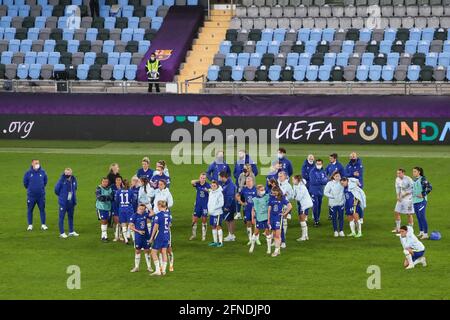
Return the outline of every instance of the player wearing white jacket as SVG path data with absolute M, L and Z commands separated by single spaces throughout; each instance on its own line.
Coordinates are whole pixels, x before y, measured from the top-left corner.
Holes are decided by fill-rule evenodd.
M 329 213 L 332 219 L 333 228 L 334 232 L 334 237 L 339 237 L 337 236 L 346 237 L 343 231 L 344 221 L 344 207 L 345 203 L 344 188 L 340 182 L 341 176 L 338 171 L 332 174 L 331 180 L 326 185 L 324 190 L 324 194 L 328 199 Z
M 313 202 L 308 190 L 306 184 L 301 175 L 297 175 L 293 177 L 293 197 L 297 202 L 298 213 L 301 230 L 301 236 L 296 241 L 302 241 L 309 240 L 307 223 L 306 222 L 308 214 L 308 210 L 313 207 Z
M 405 257 L 404 263 L 405 269 L 410 269 L 414 268 L 417 264 L 421 264 L 425 267 L 427 265 L 425 255 L 424 257 L 425 251 L 425 247 L 423 244 L 414 234 L 413 228 L 410 226 L 402 226 L 400 229 L 400 241 L 402 245 L 404 251 Z
M 223 247 L 223 231 L 221 226 L 224 216 L 223 212 L 224 200 L 222 189 L 214 179 L 211 183 L 211 190 L 209 191 L 208 204 L 208 213 L 210 216 L 210 223 L 212 230 L 213 242 L 209 243 L 209 246 L 214 247 Z
M 278 174 L 278 184 L 283 194 L 289 202 L 293 197 L 293 189 L 289 182 L 289 179 L 286 172 L 281 170 Z M 281 244 L 281 248 L 286 248 L 286 237 L 288 225 L 288 220 L 291 220 L 291 216 L 289 213 L 284 219 L 283 217 L 282 226 L 283 226 L 281 234 L 281 238 L 282 242 Z
M 170 212 L 170 209 L 173 205 L 173 197 L 168 188 L 166 188 L 166 184 L 165 180 L 159 180 L 158 183 L 158 189 L 155 190 L 155 195 L 153 203 L 154 203 L 153 212 L 154 210 L 155 214 L 159 213 L 159 210 L 157 205 L 158 201 L 162 200 L 167 202 L 167 207 Z
M 396 199 L 397 200 L 395 208 L 395 229 L 391 231 L 398 234 L 400 232 L 401 218 L 401 214 L 406 214 L 408 218 L 408 225 L 413 227 L 413 220 L 414 208 L 412 198 L 413 189 L 414 181 L 409 176 L 405 175 L 405 170 L 401 168 L 397 170 L 397 176 L 395 181 Z

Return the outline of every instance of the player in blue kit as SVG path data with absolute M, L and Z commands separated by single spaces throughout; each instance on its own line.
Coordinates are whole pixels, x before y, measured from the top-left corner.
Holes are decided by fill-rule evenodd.
M 292 209 L 292 205 L 290 203 L 283 194 L 279 187 L 274 187 L 272 190 L 272 196 L 269 201 L 268 216 L 268 224 L 271 229 L 273 233 L 273 237 L 275 242 L 275 250 L 272 255 L 272 257 L 280 256 L 281 240 L 281 229 L 283 228 L 282 223 L 283 218 L 286 218 L 287 214 L 289 214 Z
M 202 241 L 205 241 L 206 237 L 207 229 L 208 201 L 208 191 L 211 187 L 209 183 L 205 180 L 207 179 L 206 173 L 201 173 L 199 179 L 191 181 L 192 186 L 196 189 L 196 198 L 194 208 L 194 212 L 192 218 L 192 234 L 189 240 L 192 240 L 196 238 L 197 228 L 197 222 L 201 217 L 202 225 Z
M 113 241 L 115 242 L 121 240 L 122 236 L 120 232 L 119 214 L 119 210 L 118 205 L 115 198 L 116 193 L 123 188 L 123 180 L 121 176 L 117 176 L 115 179 L 115 184 L 111 185 L 111 189 L 113 192 L 111 207 L 112 224 L 114 229 L 114 237 Z
M 128 180 L 123 180 L 122 189 L 117 190 L 115 196 L 115 200 L 119 218 L 119 223 L 121 227 L 122 234 L 125 244 L 128 244 L 131 236 L 131 230 L 128 226 L 128 222 L 130 218 L 133 213 L 133 206 L 134 196 L 133 192 L 129 187 Z
M 236 194 L 236 199 L 239 204 L 244 207 L 244 222 L 246 225 L 249 241 L 246 245 L 251 245 L 252 241 L 252 236 L 253 232 L 252 227 L 252 220 L 253 198 L 257 196 L 257 191 L 254 185 L 254 181 L 252 177 L 247 177 L 246 180 L 245 185 L 242 189 L 240 193 Z
M 358 180 L 354 178 L 341 178 L 341 184 L 344 188 L 345 204 L 345 208 L 346 214 L 348 218 L 351 232 L 348 236 L 354 237 L 358 238 L 362 236 L 362 225 L 359 221 L 359 215 L 362 210 L 366 207 L 366 197 L 364 192 L 358 185 Z M 359 231 L 356 234 L 356 229 Z
M 151 255 L 155 266 L 155 271 L 150 275 L 154 276 L 159 275 L 157 276 L 166 275 L 167 259 L 167 250 L 169 246 L 170 240 L 170 231 L 171 217 L 170 213 L 168 209 L 167 202 L 163 200 L 158 200 L 157 205 L 159 212 L 155 215 L 153 223 L 153 228 L 152 233 L 150 238 L 150 242 L 152 245 Z M 162 263 L 160 266 L 160 261 L 157 253 L 161 253 L 162 257 Z
M 268 207 L 270 195 L 266 193 L 264 185 L 259 185 L 256 187 L 257 191 L 257 196 L 253 198 L 252 217 L 252 222 L 255 226 L 254 233 L 251 242 L 249 253 L 251 253 L 254 251 L 255 243 L 261 245 L 259 239 L 259 235 L 260 231 L 264 231 L 266 237 L 267 243 L 267 254 L 271 254 L 271 240 L 272 238 L 269 230 L 268 219 Z
M 158 184 L 160 180 L 164 180 L 166 183 L 166 187 L 169 188 L 170 188 L 170 178 L 164 171 L 164 166 L 158 162 L 157 165 L 157 166 L 151 179 L 150 178 L 150 183 L 153 188 L 156 189 L 158 188 Z
M 148 214 L 146 211 L 146 207 L 144 204 L 140 204 L 136 212 L 130 217 L 129 222 L 130 229 L 135 233 L 135 265 L 131 272 L 138 272 L 139 270 L 142 249 L 144 252 L 148 272 L 152 272 L 150 257 L 150 235 L 148 230 L 147 225 L 149 218 Z
M 130 189 L 133 193 L 133 203 L 132 201 L 133 208 L 133 212 L 137 212 L 137 208 L 139 203 L 138 198 L 139 200 L 140 181 L 140 180 L 136 175 L 131 178 Z
M 148 157 L 144 157 L 142 160 L 142 168 L 138 169 L 136 175 L 139 178 L 146 178 L 149 180 L 152 178 L 153 174 L 153 170 L 149 167 L 150 165 L 150 161 Z
M 221 172 L 219 175 L 219 180 L 222 190 L 224 197 L 224 203 L 223 207 L 224 219 L 226 222 L 228 230 L 228 236 L 224 238 L 224 241 L 236 241 L 235 230 L 235 224 L 234 217 L 236 209 L 236 185 L 232 181 L 228 173 L 226 172 Z

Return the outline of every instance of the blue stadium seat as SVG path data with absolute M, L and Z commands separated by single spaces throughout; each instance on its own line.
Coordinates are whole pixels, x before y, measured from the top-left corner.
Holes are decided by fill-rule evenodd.
M 294 72 L 293 77 L 295 81 L 304 81 L 306 74 L 306 66 L 302 65 L 296 65 L 298 66 L 294 66 Z
M 397 52 L 392 52 L 387 55 L 387 65 L 397 66 L 399 62 L 400 54 Z
M 17 17 L 18 15 L 18 7 L 14 5 L 12 6 L 8 6 L 8 8 L 7 15 L 11 17 Z
M 294 52 L 290 52 L 289 54 L 288 52 L 287 58 L 286 65 L 295 67 L 296 66 L 298 65 L 299 59 L 299 53 Z
M 72 40 L 73 40 L 74 34 L 74 29 L 65 28 L 64 30 L 63 28 L 63 37 L 62 39 L 67 41 Z
M 233 81 L 242 81 L 244 69 L 244 67 L 239 65 L 235 65 L 237 66 L 233 66 L 232 69 L 231 77 Z
M 449 52 L 450 54 L 450 40 L 446 40 L 445 42 L 444 40 L 443 51 L 444 52 Z
M 317 28 L 311 29 L 310 36 L 309 40 L 312 41 L 320 42 L 322 38 L 322 30 Z
M 84 56 L 84 61 L 83 63 L 90 66 L 91 65 L 95 64 L 96 54 L 95 52 L 86 52 Z
M 153 0 L 152 3 L 155 7 L 158 7 L 163 5 L 163 0 Z
M 430 42 L 426 40 L 421 40 L 423 41 L 419 41 L 417 47 L 417 51 L 418 53 L 422 53 L 427 54 L 429 52 L 430 46 Z
M 329 65 L 323 65 L 319 67 L 318 77 L 320 81 L 329 81 L 330 77 L 331 69 L 332 67 Z
M 318 76 L 318 66 L 316 65 L 309 65 L 308 67 L 307 65 L 306 75 L 306 79 L 309 81 L 316 81 Z
M 147 6 L 146 9 L 146 17 L 150 17 L 152 18 L 156 17 L 157 12 L 157 8 L 154 6 Z
M 95 41 L 97 38 L 98 33 L 98 29 L 96 28 L 88 28 L 86 32 L 86 40 L 91 41 Z M 125 40 L 128 41 L 130 40 Z
M 35 28 L 36 28 L 40 29 L 45 28 L 46 18 L 45 16 L 38 16 L 40 17 L 36 17 L 35 22 Z
M 382 70 L 382 66 L 378 65 L 371 65 L 369 68 L 369 79 L 372 81 L 380 81 Z
M 123 7 L 128 5 L 128 0 L 118 0 L 118 6 L 119 4 L 122 8 Z
M 210 81 L 217 81 L 219 73 L 219 66 L 215 65 L 210 65 L 212 66 L 209 66 L 207 74 L 207 79 Z
M 128 18 L 128 28 L 134 29 L 138 29 L 139 27 L 139 18 L 137 17 L 132 17 Z
M 417 49 L 417 41 L 411 40 L 407 40 L 405 43 L 405 52 L 411 54 L 411 55 L 415 53 L 416 53 Z
M 113 72 L 113 78 L 116 80 L 122 80 L 124 78 L 125 74 L 125 67 L 124 65 L 116 64 L 118 65 L 114 65 Z
M 140 42 L 139 40 L 138 52 L 144 54 L 149 50 L 151 43 L 149 40 L 141 40 Z
M 78 65 L 76 74 L 78 79 L 81 80 L 87 80 L 89 68 L 89 65 L 83 64 L 79 64 L 81 65 Z
M 131 62 L 131 53 L 129 52 L 122 52 L 121 54 L 120 52 L 119 64 L 124 65 L 129 65 Z
M 343 49 L 341 49 L 343 53 L 347 53 L 349 54 L 353 53 L 354 47 L 354 41 L 350 40 L 345 40 L 347 41 L 343 41 L 342 48 Z
M 450 80 L 450 68 L 447 68 L 446 76 L 447 80 Z
M 359 34 L 359 40 L 361 41 L 370 42 L 372 34 L 372 32 L 371 30 L 367 28 L 362 28 L 364 29 L 360 29 Z
M 367 65 L 361 65 L 357 67 L 356 78 L 359 81 L 367 81 L 368 78 L 369 68 Z
M 255 52 L 258 53 L 262 54 L 267 53 L 268 46 L 268 42 L 264 40 L 259 40 L 261 41 L 257 41 L 256 45 Z
M 349 53 L 342 53 L 342 52 L 337 54 L 336 63 L 337 66 L 346 66 L 348 65 Z
M 385 65 L 384 67 L 383 65 L 381 76 L 384 81 L 392 81 L 394 76 L 395 66 L 389 65 Z
M 49 64 L 54 65 L 59 63 L 60 53 L 58 52 L 46 53 L 48 52 L 38 52 L 37 54 L 36 63 L 38 63 L 42 65 L 45 64 Z
M 65 65 L 63 64 L 57 64 L 53 66 L 53 76 L 54 78 L 54 73 L 57 71 L 65 71 Z
M 104 27 L 105 29 L 109 29 L 110 30 L 115 28 L 116 18 L 117 17 L 106 17 L 104 21 Z
M 225 64 L 227 66 L 231 66 L 231 67 L 236 65 L 237 59 L 237 54 L 235 53 L 229 53 L 226 55 Z
M 279 51 L 280 43 L 277 41 L 271 41 L 269 44 L 267 51 L 267 53 L 271 53 L 275 55 L 277 55 Z
M 48 5 L 48 0 L 37 0 L 37 5 L 43 6 Z
M 5 28 L 4 35 L 4 40 L 13 40 L 15 37 L 16 30 L 15 28 L 7 27 L 9 28 Z
M 392 42 L 391 40 L 382 40 L 380 43 L 379 51 L 380 53 L 389 54 L 391 52 Z
M 170 6 L 168 7 L 175 5 L 175 0 L 164 0 L 163 4 L 166 6 Z
M 266 42 L 268 43 L 272 41 L 273 39 L 273 29 L 267 28 L 263 30 L 262 29 L 261 36 L 261 40 Z
M 137 65 L 126 65 L 125 70 L 125 78 L 128 80 L 135 80 L 137 71 Z
M 443 53 L 439 53 L 438 64 L 439 65 L 445 66 L 447 68 L 449 65 L 450 67 L 450 52 L 441 52 Z
M 318 42 L 319 41 L 313 40 L 307 40 L 305 46 L 305 53 L 314 54 L 316 51 L 317 46 Z
M 11 64 L 12 62 L 13 54 L 14 53 L 9 51 L 5 51 L 1 53 L 1 58 L 0 63 L 3 64 Z
M 8 16 L 4 16 L 0 18 L 0 27 L 5 28 L 3 29 L 10 28 L 12 19 L 13 18 Z
M 328 66 L 332 66 L 336 65 L 336 53 L 326 53 L 324 57 L 324 65 Z
M 39 79 L 41 70 L 41 64 L 34 64 L 34 63 L 29 65 L 29 77 L 34 80 L 35 80 Z
M 79 40 L 69 40 L 68 43 L 67 51 L 70 53 L 74 53 L 78 52 L 79 42 Z
M 68 27 L 68 22 L 67 24 L 68 18 L 69 17 L 63 16 L 62 16 L 58 18 L 57 27 L 57 28 L 64 29 Z
M 103 47 L 102 52 L 105 53 L 109 53 L 114 51 L 114 48 L 115 44 L 114 40 L 107 40 L 103 42 Z
M 298 32 L 297 41 L 300 41 L 305 42 L 309 40 L 309 38 L 311 30 L 308 28 L 300 28 Z
M 81 6 L 83 3 L 83 1 L 81 0 L 72 0 L 71 3 L 72 5 Z
M 31 51 L 32 44 L 32 40 L 28 39 L 25 39 L 20 42 L 20 47 L 19 51 L 25 53 Z
M 122 7 L 122 17 L 126 17 L 128 18 L 133 16 L 134 6 L 130 5 L 125 5 L 127 6 Z
M 187 0 L 187 5 L 192 6 L 197 6 L 198 4 L 198 0 Z
M 259 67 L 261 64 L 262 55 L 260 53 L 256 52 L 255 53 L 251 53 L 250 58 L 250 66 Z
M 226 54 L 230 52 L 231 44 L 231 42 L 229 41 L 222 41 L 219 48 L 219 52 L 223 54 Z
M 38 40 L 39 34 L 39 29 L 37 28 L 29 28 L 27 34 L 27 39 L 34 41 L 34 40 Z
M 41 15 L 41 16 L 46 17 L 51 17 L 52 15 L 53 10 L 53 6 L 51 5 L 44 5 L 46 6 L 42 6 Z
M 29 66 L 26 64 L 19 64 L 17 68 L 17 77 L 20 79 L 24 79 L 28 78 L 28 76 Z
M 311 54 L 304 52 L 306 53 L 301 53 L 299 57 L 299 65 L 303 65 L 306 66 L 310 65 L 311 58 Z
M 247 66 L 249 65 L 250 55 L 249 53 L 240 53 L 238 56 L 237 64 L 243 67 Z
M 19 7 L 25 5 L 25 0 L 14 0 L 14 5 L 15 5 Z
M 281 66 L 277 65 L 272 65 L 269 67 L 268 78 L 272 81 L 279 81 L 281 73 Z
M 145 29 L 139 28 L 138 29 L 134 29 L 133 36 L 133 40 L 135 41 L 139 41 L 144 40 Z
M 36 60 L 37 54 L 38 53 L 29 51 L 30 52 L 26 52 L 25 55 L 24 63 L 29 65 L 32 64 L 36 63 Z
M 104 17 L 103 18 L 109 17 L 110 11 L 110 6 L 104 5 L 105 6 L 100 6 L 100 17 Z
M 424 28 L 422 31 L 422 36 L 421 40 L 429 41 L 429 42 L 433 41 L 434 37 L 435 29 L 433 28 Z
M 394 40 L 395 42 L 397 30 L 392 28 L 388 28 L 384 30 L 384 40 L 389 40 L 393 42 Z
M 366 52 L 362 54 L 361 64 L 364 65 L 369 66 L 373 64 L 374 56 L 375 55 L 371 52 Z
M 425 65 L 430 66 L 436 67 L 438 62 L 438 54 L 435 52 L 431 52 L 426 54 Z
M 407 78 L 408 80 L 412 81 L 416 81 L 419 79 L 420 73 L 420 66 L 416 65 L 410 65 L 409 67 L 408 65 Z
M 280 42 L 284 41 L 286 32 L 286 29 L 282 28 L 278 28 L 274 30 L 273 36 L 273 40 Z
M 420 41 L 422 36 L 422 30 L 418 28 L 411 28 L 409 31 L 409 40 L 411 40 Z
M 4 39 L 3 38 L 4 32 L 4 28 L 2 27 L 0 27 L 0 40 Z
M 152 17 L 151 24 L 151 29 L 159 30 L 159 28 L 160 28 L 163 21 L 163 18 L 161 17 L 154 17 L 153 19 Z
M 19 52 L 20 46 L 20 40 L 14 39 L 13 39 L 9 41 L 8 51 L 10 51 L 14 53 Z
M 112 52 L 108 53 L 108 59 L 107 64 L 111 65 L 115 65 L 119 64 L 119 60 L 120 54 L 117 52 Z
M 51 39 L 47 40 L 45 40 L 44 44 L 43 51 L 48 52 L 53 52 L 56 44 L 56 41 Z
M 21 17 L 28 17 L 30 13 L 30 6 L 28 5 L 22 5 L 19 7 L 18 14 Z
M 333 28 L 327 28 L 323 30 L 322 37 L 322 41 L 325 41 L 330 42 L 334 40 L 335 29 Z

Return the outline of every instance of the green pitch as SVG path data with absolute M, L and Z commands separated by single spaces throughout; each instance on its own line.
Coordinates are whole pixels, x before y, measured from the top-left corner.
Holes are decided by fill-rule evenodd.
M 365 189 L 368 196 L 368 205 L 363 227 L 363 238 L 333 238 L 331 223 L 327 220 L 326 201 L 322 213 L 322 226 L 317 229 L 309 225 L 310 242 L 296 243 L 300 230 L 296 218 L 290 221 L 287 238 L 287 247 L 277 259 L 265 255 L 265 242 L 252 254 L 248 254 L 247 240 L 242 220 L 237 221 L 237 242 L 225 244 L 224 248 L 211 248 L 199 240 L 188 241 L 191 230 L 191 217 L 195 193 L 188 182 L 206 169 L 206 165 L 172 166 L 169 155 L 170 145 L 161 144 L 85 142 L 69 143 L 58 141 L 0 141 L 0 166 L 1 170 L 0 199 L 0 276 L 0 299 L 265 299 L 450 299 L 449 211 L 450 203 L 450 147 L 347 146 L 287 145 L 288 155 L 298 173 L 306 153 L 311 152 L 325 159 L 333 151 L 338 152 L 343 159 L 353 150 L 359 151 L 365 166 Z M 95 201 L 94 192 L 100 177 L 106 175 L 110 162 L 119 162 L 124 177 L 132 177 L 143 155 L 149 155 L 153 165 L 155 160 L 164 159 L 168 161 L 173 185 L 171 189 L 175 202 L 173 209 L 174 225 L 172 232 L 175 257 L 175 271 L 162 278 L 150 277 L 144 268 L 145 260 L 141 260 L 141 272 L 134 274 L 129 272 L 134 262 L 133 247 L 118 243 L 102 243 L 94 206 Z M 429 197 L 428 218 L 431 230 L 440 230 L 443 236 L 442 241 L 425 241 L 429 266 L 405 271 L 402 266 L 404 256 L 398 238 L 390 233 L 393 227 L 394 185 L 395 170 L 401 166 L 409 170 L 416 165 L 422 166 L 434 189 Z M 39 214 L 36 207 L 33 232 L 26 232 L 26 192 L 22 185 L 22 177 L 32 158 L 39 158 L 49 177 L 47 192 L 47 223 L 50 229 L 45 232 L 39 230 Z M 80 238 L 59 239 L 57 226 L 57 200 L 52 189 L 65 166 L 71 166 L 79 181 L 78 202 L 75 218 L 76 231 L 80 233 Z M 81 268 L 81 290 L 69 290 L 66 286 L 68 275 L 66 271 L 71 264 Z M 367 268 L 375 264 L 381 268 L 381 290 L 369 290 L 366 285 L 368 277 Z M 350 231 L 346 222 L 344 232 Z M 258 177 L 258 182 L 263 182 L 264 177 Z M 208 241 L 212 236 L 208 228 Z

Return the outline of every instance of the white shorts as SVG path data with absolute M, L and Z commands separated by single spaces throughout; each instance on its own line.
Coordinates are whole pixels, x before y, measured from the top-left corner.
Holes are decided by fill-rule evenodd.
M 413 205 L 412 200 L 402 200 L 398 202 L 397 201 L 395 208 L 395 212 L 397 212 L 403 214 L 414 214 L 414 209 Z

